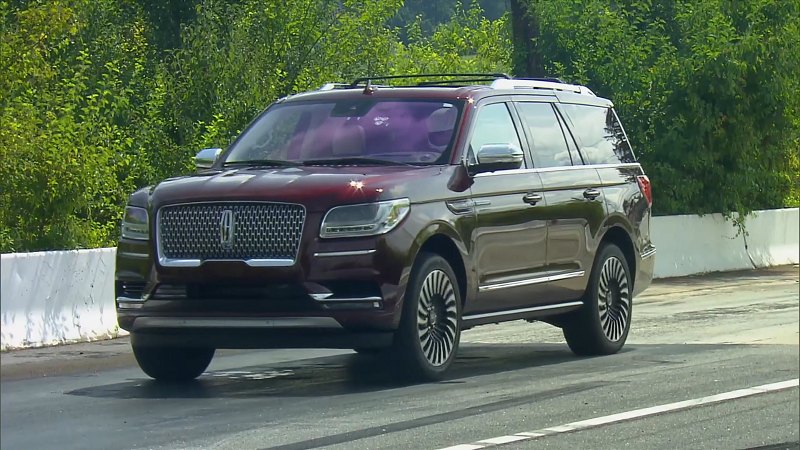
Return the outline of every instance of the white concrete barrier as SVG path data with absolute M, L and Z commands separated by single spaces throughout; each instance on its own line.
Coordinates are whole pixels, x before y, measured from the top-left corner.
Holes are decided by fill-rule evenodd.
M 657 249 L 654 274 L 655 278 L 675 277 L 717 271 L 727 271 L 754 268 L 746 251 L 743 234 L 737 235 L 737 229 L 731 222 L 724 219 L 720 213 L 702 216 L 687 215 L 655 217 L 651 219 L 651 237 Z
M 114 282 L 115 248 L 103 249 L 11 254 L 3 254 L 0 261 L 0 313 L 2 319 L 0 348 L 3 350 L 109 338 L 119 335 L 114 302 Z
M 0 312 L 2 318 L 0 350 L 109 338 L 126 333 L 117 326 L 114 299 L 115 248 L 104 249 L 10 254 L 3 254 L 0 263 Z M 737 234 L 737 229 L 720 215 L 654 217 L 651 222 L 652 238 L 657 248 L 655 278 L 672 277 L 702 273 L 798 263 L 800 248 L 800 209 L 793 208 L 758 212 L 746 220 L 747 235 Z
M 800 264 L 800 251 L 798 247 L 798 236 L 800 236 L 800 208 L 787 209 L 773 210 L 756 212 L 753 217 L 748 217 L 746 224 L 747 233 L 744 237 L 748 253 L 755 267 L 766 267 L 789 264 Z

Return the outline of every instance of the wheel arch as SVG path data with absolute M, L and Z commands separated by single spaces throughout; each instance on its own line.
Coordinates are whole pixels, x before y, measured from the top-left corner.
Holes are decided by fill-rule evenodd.
M 468 285 L 467 272 L 468 268 L 465 259 L 466 251 L 465 247 L 454 230 L 446 226 L 439 224 L 440 225 L 428 229 L 422 233 L 416 241 L 417 245 L 410 262 L 409 267 L 413 267 L 421 253 L 431 253 L 439 255 L 446 260 L 453 270 L 457 278 L 457 283 L 461 297 L 462 308 L 465 305 L 468 294 Z
M 610 226 L 605 232 L 598 247 L 598 251 L 605 244 L 610 243 L 615 245 L 622 251 L 628 265 L 633 284 L 635 285 L 635 280 L 637 265 L 637 259 L 634 244 L 629 232 L 626 229 L 619 225 Z

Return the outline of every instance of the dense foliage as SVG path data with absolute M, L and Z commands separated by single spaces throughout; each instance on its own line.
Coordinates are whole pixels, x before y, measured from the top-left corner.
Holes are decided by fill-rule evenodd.
M 147 0 L 0 0 L 0 252 L 112 246 L 127 194 L 162 178 L 191 171 L 190 158 L 201 147 L 224 146 L 263 108 L 278 97 L 366 74 L 511 71 L 512 51 L 508 5 L 529 12 L 526 19 L 536 24 L 535 36 L 517 45 L 516 56 L 534 49 L 548 74 L 592 86 L 598 93 L 614 99 L 638 153 L 654 183 L 657 212 L 731 212 L 800 204 L 800 75 L 800 5 L 782 0 L 673 0 L 662 2 L 643 0 L 514 0 L 510 2 L 475 0 L 464 8 L 459 1 L 425 2 L 413 0 Z
M 168 176 L 191 171 L 190 158 L 202 147 L 225 145 L 263 108 L 278 97 L 367 74 L 475 71 L 508 71 L 510 44 L 505 18 L 487 20 L 479 7 L 452 9 L 452 17 L 429 33 L 423 32 L 421 16 L 402 30 L 386 26 L 402 8 L 402 0 L 303 0 L 276 2 L 269 0 L 45 0 L 17 3 L 0 0 L 0 252 L 113 246 L 122 209 L 129 192 Z
M 541 32 L 536 43 L 548 73 L 590 86 L 600 95 L 613 98 L 641 161 L 654 183 L 655 211 L 662 214 L 681 213 L 742 212 L 800 204 L 800 95 L 800 3 L 781 0 L 684 0 L 657 2 L 646 0 L 569 0 L 555 1 L 517 0 L 526 3 Z

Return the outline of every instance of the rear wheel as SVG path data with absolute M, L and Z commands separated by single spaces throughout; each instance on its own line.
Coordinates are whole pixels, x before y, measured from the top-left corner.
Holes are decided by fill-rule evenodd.
M 582 308 L 567 318 L 564 323 L 563 332 L 570 349 L 575 353 L 581 355 L 604 355 L 616 353 L 623 347 L 629 333 L 631 321 L 633 288 L 628 264 L 622 252 L 615 244 L 605 244 L 599 251 L 594 265 L 587 290 L 584 296 Z
M 460 340 L 460 312 L 461 300 L 456 277 L 452 269 L 445 259 L 435 254 L 423 253 L 418 258 L 412 271 L 404 301 L 401 323 L 394 340 L 393 352 L 400 363 L 400 369 L 412 377 L 417 379 L 434 380 L 440 379 L 453 362 Z
M 188 381 L 194 379 L 203 373 L 212 359 L 215 351 L 213 348 L 199 348 L 165 347 L 132 345 L 134 355 L 141 369 L 149 376 L 160 381 Z

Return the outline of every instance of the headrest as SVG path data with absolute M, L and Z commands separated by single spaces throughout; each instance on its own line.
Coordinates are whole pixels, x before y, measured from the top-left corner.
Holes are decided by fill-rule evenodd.
M 452 107 L 443 107 L 435 111 L 428 117 L 427 122 L 428 131 L 431 133 L 438 132 L 450 131 L 454 128 L 456 120 L 457 112 L 456 108 Z

